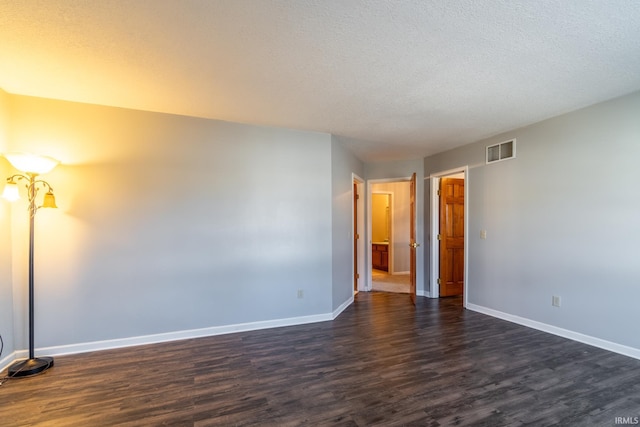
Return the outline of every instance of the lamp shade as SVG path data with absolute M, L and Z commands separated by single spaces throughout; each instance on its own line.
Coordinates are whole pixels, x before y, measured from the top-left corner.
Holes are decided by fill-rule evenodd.
M 56 202 L 55 201 L 55 197 L 53 193 L 54 192 L 48 191 L 44 196 L 43 204 L 42 207 L 45 208 L 57 208 Z
M 29 153 L 17 152 L 4 153 L 5 158 L 17 169 L 25 173 L 38 174 L 48 173 L 58 165 L 59 161 L 50 157 L 37 155 Z
M 5 186 L 2 195 L 3 198 L 10 201 L 16 201 L 16 200 L 20 199 L 18 184 L 14 182 L 8 182 Z

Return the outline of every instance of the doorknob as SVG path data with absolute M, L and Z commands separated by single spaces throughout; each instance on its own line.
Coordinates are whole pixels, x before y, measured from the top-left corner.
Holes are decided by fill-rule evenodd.
M 420 244 L 415 242 L 411 243 L 408 245 L 413 248 L 418 248 L 416 247 L 420 246 Z

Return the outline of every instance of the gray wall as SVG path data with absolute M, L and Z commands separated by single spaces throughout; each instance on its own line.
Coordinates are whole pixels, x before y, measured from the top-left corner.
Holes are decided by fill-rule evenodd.
M 416 270 L 417 292 L 422 295 L 425 290 L 425 280 L 429 280 L 424 274 L 424 252 L 426 245 L 424 239 L 424 164 L 422 159 L 416 159 L 414 160 L 399 161 L 380 163 L 369 163 L 365 164 L 365 176 L 366 180 L 405 178 L 410 177 L 415 171 L 417 180 L 416 191 L 416 236 L 417 240 L 420 245 L 417 249 L 416 260 Z M 367 245 L 369 250 L 371 245 Z
M 255 126 L 19 96 L 12 96 L 12 149 L 34 151 L 59 158 L 64 163 L 45 177 L 55 188 L 60 210 L 38 214 L 36 274 L 37 292 L 37 348 L 234 324 L 330 313 L 332 309 L 332 199 L 332 144 L 330 135 Z M 14 319 L 26 317 L 26 307 L 19 305 Z M 13 255 L 23 252 L 21 242 L 13 242 Z M 16 348 L 26 348 L 26 334 L 16 341 Z M 297 298 L 297 289 L 304 291 L 304 298 Z
M 640 263 L 638 259 L 638 243 L 640 239 L 640 169 L 637 164 L 640 157 L 640 92 L 561 116 L 425 159 L 425 175 L 468 164 L 470 168 L 469 185 L 469 303 L 630 347 L 640 348 L 640 336 L 635 329 L 640 322 Z M 517 137 L 517 158 L 490 165 L 484 165 L 484 146 Z M 552 294 L 561 296 L 562 308 L 551 307 Z M 480 240 L 481 229 L 487 229 L 487 240 Z M 425 222 L 429 221 L 429 205 L 425 210 Z M 427 184 L 424 199 L 430 201 Z
M 12 273 L 12 263 L 11 244 L 12 240 L 11 225 L 11 208 L 9 202 L 0 198 L 0 331 L 4 344 L 4 349 L 0 358 L 0 367 L 2 364 L 2 360 L 15 350 L 14 339 Z M 9 110 L 9 97 L 4 91 L 0 90 L 0 154 L 8 149 Z M 0 192 L 4 188 L 5 180 L 11 173 L 10 166 L 4 157 L 0 157 Z
M 353 278 L 352 274 L 353 256 L 353 239 L 352 235 L 353 219 L 352 212 L 353 196 L 352 173 L 363 178 L 363 163 L 349 151 L 337 137 L 333 136 L 331 148 L 332 200 L 332 258 L 333 262 L 332 269 L 332 310 L 336 310 L 353 296 Z

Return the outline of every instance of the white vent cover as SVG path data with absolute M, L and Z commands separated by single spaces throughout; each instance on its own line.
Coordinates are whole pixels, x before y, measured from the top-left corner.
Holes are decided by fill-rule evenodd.
M 516 139 L 511 140 L 507 141 L 486 147 L 486 162 L 487 164 L 509 159 L 516 158 Z

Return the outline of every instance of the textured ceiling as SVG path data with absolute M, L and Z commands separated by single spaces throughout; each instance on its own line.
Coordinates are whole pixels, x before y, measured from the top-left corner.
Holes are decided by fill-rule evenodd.
M 363 161 L 375 161 L 422 157 L 640 89 L 640 0 L 229 0 L 0 0 L 0 88 L 12 93 L 273 126 L 327 132 L 346 138 L 347 144 Z

